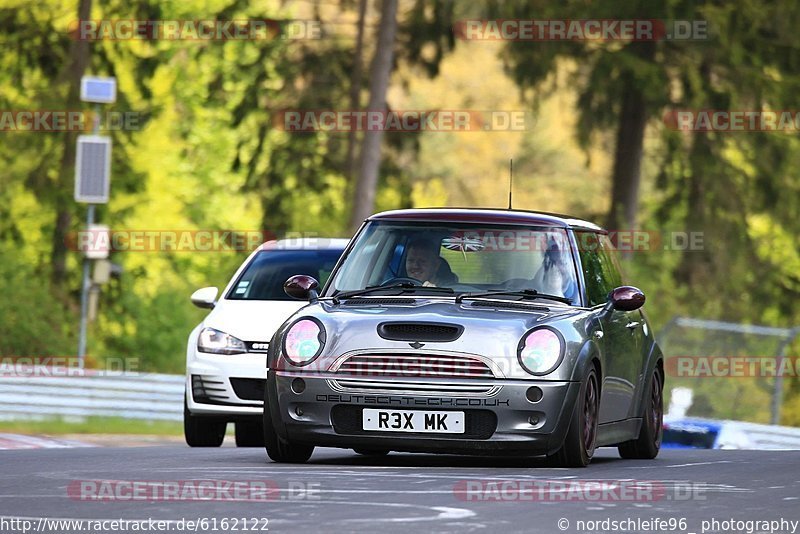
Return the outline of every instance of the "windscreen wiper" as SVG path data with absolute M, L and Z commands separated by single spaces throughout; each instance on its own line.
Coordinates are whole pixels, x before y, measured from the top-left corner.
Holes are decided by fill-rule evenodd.
M 334 303 L 338 303 L 339 300 L 359 296 L 361 296 L 384 290 L 398 290 L 402 293 L 413 292 L 417 290 L 433 291 L 431 292 L 454 294 L 453 288 L 430 286 L 426 286 L 414 284 L 407 282 L 400 283 L 387 285 L 369 286 L 363 289 L 342 292 L 333 296 Z
M 566 297 L 548 294 L 539 292 L 533 289 L 525 289 L 521 290 L 499 290 L 480 292 L 464 293 L 456 297 L 456 302 L 459 303 L 466 299 L 499 296 L 517 296 L 522 298 L 519 300 L 532 299 L 548 299 L 558 301 L 570 305 L 572 304 L 572 300 Z

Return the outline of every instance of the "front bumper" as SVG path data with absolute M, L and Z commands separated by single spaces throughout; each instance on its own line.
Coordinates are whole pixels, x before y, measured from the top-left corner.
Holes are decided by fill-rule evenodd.
M 198 415 L 261 416 L 263 412 L 264 385 L 266 376 L 266 354 L 256 353 L 249 353 L 233 355 L 221 355 L 196 352 L 187 364 L 186 382 L 187 404 L 190 413 Z
M 480 454 L 505 453 L 528 455 L 553 454 L 563 443 L 580 387 L 580 382 L 496 379 L 494 393 L 481 396 L 460 396 L 435 393 L 388 393 L 348 392 L 332 387 L 333 375 L 269 370 L 267 378 L 268 398 L 278 400 L 270 403 L 271 414 L 277 434 L 288 441 L 313 445 L 346 448 L 385 449 L 397 451 Z M 464 411 L 467 425 L 464 434 L 440 434 L 374 431 L 363 431 L 361 413 L 364 408 L 377 408 L 411 410 Z M 540 387 L 543 393 L 541 400 L 533 403 L 526 398 L 526 391 L 532 386 Z M 292 388 L 292 381 L 302 377 L 305 389 Z M 468 385 L 470 379 L 453 380 Z

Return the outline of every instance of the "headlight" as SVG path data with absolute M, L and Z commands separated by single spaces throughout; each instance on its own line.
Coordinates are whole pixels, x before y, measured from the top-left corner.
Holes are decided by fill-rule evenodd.
M 549 328 L 541 327 L 527 333 L 521 340 L 518 346 L 518 359 L 522 367 L 532 375 L 544 375 L 550 373 L 560 364 L 564 350 L 564 342 L 560 334 Z
M 294 323 L 287 331 L 283 339 L 283 353 L 288 360 L 293 364 L 299 366 L 307 365 L 321 353 L 326 340 L 326 333 L 322 323 L 315 319 L 311 318 L 301 318 Z
M 197 347 L 200 352 L 219 354 L 237 354 L 247 352 L 244 342 L 226 333 L 210 328 L 206 327 L 199 334 L 197 343 Z

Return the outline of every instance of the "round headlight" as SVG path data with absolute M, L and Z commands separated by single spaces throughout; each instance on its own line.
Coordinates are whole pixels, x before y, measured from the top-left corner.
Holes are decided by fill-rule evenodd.
M 563 354 L 564 343 L 560 334 L 549 328 L 540 327 L 527 333 L 521 340 L 518 347 L 518 358 L 521 365 L 528 373 L 535 375 L 544 375 L 550 373 L 560 364 Z
M 307 365 L 321 353 L 326 340 L 326 334 L 322 323 L 315 319 L 311 318 L 301 318 L 294 323 L 287 331 L 283 340 L 283 355 L 293 364 L 299 366 Z

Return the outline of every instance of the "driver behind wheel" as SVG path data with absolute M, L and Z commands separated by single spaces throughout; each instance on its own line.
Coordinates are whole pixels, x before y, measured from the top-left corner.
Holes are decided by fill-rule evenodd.
M 457 282 L 457 278 L 445 260 L 439 256 L 440 245 L 433 240 L 419 238 L 408 243 L 405 264 L 405 269 L 408 276 L 422 282 L 422 286 L 439 286 L 451 284 Z

